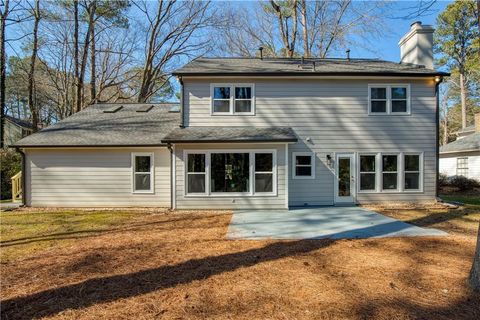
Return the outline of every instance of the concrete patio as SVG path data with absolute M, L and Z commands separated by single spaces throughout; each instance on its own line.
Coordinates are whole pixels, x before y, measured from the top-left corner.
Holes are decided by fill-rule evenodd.
M 373 211 L 358 207 L 318 207 L 314 208 L 302 208 L 286 210 L 238 210 L 234 212 L 227 233 L 227 239 L 322 239 L 326 238 L 337 239 L 347 239 L 393 237 L 436 236 L 444 236 L 448 233 L 436 229 L 422 228 L 382 215 Z

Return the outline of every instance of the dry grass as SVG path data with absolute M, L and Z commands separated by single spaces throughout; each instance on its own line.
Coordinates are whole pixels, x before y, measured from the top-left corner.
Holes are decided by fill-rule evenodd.
M 444 237 L 400 238 L 332 241 L 239 241 L 225 240 L 225 233 L 231 216 L 229 212 L 165 212 L 161 213 L 137 212 L 137 216 L 101 232 L 85 236 L 74 241 L 44 249 L 2 265 L 2 319 L 56 318 L 61 319 L 149 319 L 153 318 L 172 319 L 340 319 L 479 319 L 479 296 L 470 292 L 465 284 L 473 255 L 475 238 L 471 232 Z

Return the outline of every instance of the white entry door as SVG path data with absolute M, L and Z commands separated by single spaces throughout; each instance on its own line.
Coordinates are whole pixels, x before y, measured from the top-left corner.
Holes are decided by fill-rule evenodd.
M 354 203 L 355 195 L 355 158 L 353 153 L 336 153 L 335 170 L 335 203 Z

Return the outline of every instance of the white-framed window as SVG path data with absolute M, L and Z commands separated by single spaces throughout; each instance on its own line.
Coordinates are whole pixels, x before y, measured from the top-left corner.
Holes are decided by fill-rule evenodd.
M 469 171 L 468 162 L 468 157 L 458 157 L 457 159 L 456 174 L 457 176 L 461 176 L 468 177 L 468 169 Z
M 403 154 L 404 180 L 404 191 L 417 191 L 422 188 L 421 184 L 422 158 L 421 154 Z
M 186 178 L 186 183 L 185 196 L 268 196 L 277 194 L 276 168 L 276 150 L 215 150 L 201 151 L 185 150 L 184 154 Z
M 132 189 L 133 193 L 154 193 L 154 158 L 153 153 L 132 153 Z
M 398 191 L 399 187 L 398 179 L 399 163 L 398 158 L 398 154 L 381 154 L 381 161 L 382 171 L 381 178 L 382 182 L 381 186 L 383 191 Z
M 293 160 L 292 173 L 293 179 L 315 179 L 315 154 L 310 152 L 293 152 L 292 155 Z
M 206 194 L 207 169 L 206 166 L 206 153 L 192 153 L 187 155 L 186 177 L 187 179 L 187 192 L 190 194 Z
M 359 154 L 359 180 L 360 178 L 359 187 L 359 191 L 376 191 L 377 188 L 376 183 L 377 178 L 376 177 L 376 167 L 377 169 L 376 160 L 376 154 Z
M 211 84 L 211 115 L 255 115 L 255 101 L 254 84 L 221 84 Z
M 368 87 L 368 115 L 407 115 L 411 114 L 410 99 L 410 84 L 370 84 Z

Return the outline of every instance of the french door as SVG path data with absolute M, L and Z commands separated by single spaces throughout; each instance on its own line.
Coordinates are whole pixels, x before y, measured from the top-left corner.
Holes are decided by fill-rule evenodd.
M 354 153 L 336 153 L 335 170 L 335 203 L 341 203 L 346 204 L 355 202 L 355 158 Z

